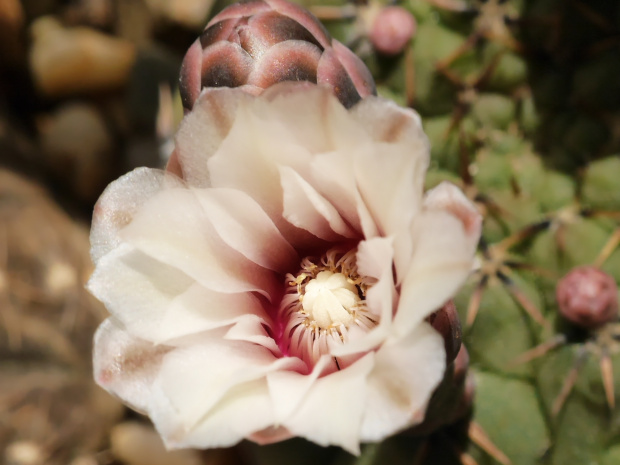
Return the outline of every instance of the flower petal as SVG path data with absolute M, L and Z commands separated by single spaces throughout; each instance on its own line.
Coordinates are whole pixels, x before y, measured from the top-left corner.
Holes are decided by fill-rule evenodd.
M 108 318 L 99 327 L 94 336 L 93 362 L 94 378 L 99 385 L 109 392 L 121 398 L 134 409 L 145 413 L 149 408 L 151 387 L 160 368 L 163 358 L 172 348 L 164 346 L 158 346 L 135 337 L 126 331 L 118 321 L 112 318 Z
M 95 264 L 103 256 L 118 246 L 120 242 L 119 231 L 132 221 L 133 217 L 143 204 L 154 195 L 165 187 L 178 187 L 182 185 L 182 181 L 175 177 L 160 170 L 145 168 L 138 168 L 123 176 L 109 185 L 102 194 L 95 206 L 93 217 L 90 237 L 91 247 L 91 256 Z
M 218 219 L 208 217 L 193 192 L 186 189 L 168 189 L 152 197 L 134 217 L 132 222 L 120 232 L 122 239 L 155 259 L 179 269 L 208 288 L 222 292 L 232 292 L 257 291 L 269 298 L 275 285 L 274 276 L 227 245 L 215 230 L 211 222 Z
M 288 167 L 279 167 L 280 176 L 283 193 L 283 216 L 294 225 L 309 232 L 322 239 L 330 241 L 338 240 L 342 237 L 351 238 L 356 236 L 355 232 L 343 221 L 337 210 L 294 170 Z
M 354 454 L 359 454 L 359 430 L 367 396 L 366 385 L 366 378 L 373 367 L 374 361 L 374 353 L 369 353 L 347 368 L 317 379 L 306 392 L 301 402 L 293 412 L 282 424 L 294 435 L 304 437 L 322 446 L 337 445 Z M 305 382 L 302 375 L 293 375 L 288 378 L 287 383 L 291 390 L 304 389 Z
M 461 220 L 466 234 L 469 240 L 469 247 L 474 250 L 477 246 L 480 237 L 482 226 L 482 217 L 474 205 L 464 194 L 458 187 L 451 183 L 444 181 L 432 189 L 426 192 L 424 199 L 424 207 L 428 210 L 444 210 L 451 213 Z
M 205 190 L 195 190 L 196 197 L 223 241 L 252 261 L 266 268 L 281 272 L 289 270 L 299 259 L 298 255 L 290 244 L 285 239 L 269 217 L 255 201 L 245 193 L 234 189 L 216 188 Z
M 367 379 L 367 395 L 364 401 L 365 409 L 361 430 L 362 441 L 377 441 L 406 427 L 420 422 L 424 419 L 426 406 L 435 388 L 443 378 L 445 367 L 445 353 L 443 340 L 440 335 L 423 321 L 407 338 L 387 342 L 375 353 L 375 364 Z
M 215 448 L 232 446 L 244 438 L 264 430 L 273 424 L 273 413 L 266 381 L 262 379 L 257 379 L 252 381 L 241 383 L 231 388 L 206 415 L 196 424 L 188 429 L 179 419 L 173 405 L 160 391 L 156 395 L 157 407 L 152 410 L 151 417 L 163 439 L 167 448 L 172 449 L 193 447 L 194 448 Z M 206 385 L 202 388 L 207 390 Z
M 444 211 L 423 211 L 416 218 L 412 226 L 413 250 L 410 268 L 402 283 L 398 309 L 394 319 L 394 327 L 398 334 L 405 336 L 428 315 L 440 307 L 453 295 L 468 276 L 472 268 L 474 251 L 471 247 L 471 242 L 464 230 L 462 222 L 452 214 Z
M 89 290 L 103 302 L 108 310 L 134 335 L 157 344 L 166 342 L 172 344 L 172 339 L 224 326 L 229 326 L 245 318 L 258 317 L 267 318 L 257 298 L 248 293 L 221 293 L 205 288 L 177 269 L 156 260 L 125 244 L 102 258 L 88 284 Z
M 186 115 L 180 126 L 175 139 L 176 145 L 176 153 L 183 172 L 183 178 L 191 185 L 197 187 L 209 186 L 209 173 L 206 161 L 215 153 L 230 130 L 239 106 L 243 102 L 253 97 L 239 89 L 219 88 L 212 88 L 203 90 L 190 113 Z
M 218 337 L 213 331 L 208 338 L 201 338 L 193 343 L 170 352 L 164 358 L 156 383 L 160 392 L 158 396 L 167 398 L 170 403 L 170 410 L 165 415 L 171 425 L 177 422 L 177 428 L 187 432 L 198 426 L 203 422 L 209 422 L 211 415 L 218 411 L 219 404 L 225 401 L 225 397 L 237 387 L 249 382 L 260 380 L 265 381 L 266 374 L 280 370 L 305 370 L 305 365 L 299 359 L 291 357 L 279 358 L 266 348 L 247 342 L 222 339 L 223 333 Z M 261 425 L 260 430 L 268 425 Z M 235 442 L 242 438 L 238 437 Z

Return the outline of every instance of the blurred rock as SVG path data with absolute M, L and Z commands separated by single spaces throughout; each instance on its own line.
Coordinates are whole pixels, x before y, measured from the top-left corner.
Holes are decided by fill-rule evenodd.
M 148 6 L 155 16 L 161 18 L 170 22 L 179 24 L 189 29 L 200 30 L 206 25 L 209 13 L 215 1 L 213 0 L 177 0 L 173 1 L 165 0 L 146 0 Z
M 100 113 L 91 105 L 84 103 L 68 103 L 63 105 L 53 114 L 47 118 L 41 120 L 39 125 L 41 147 L 46 161 L 51 171 L 77 194 L 80 200 L 87 202 L 94 201 L 108 182 L 114 145 L 112 135 Z
M 113 9 L 112 0 L 74 0 L 66 9 L 63 16 L 68 23 L 73 24 L 86 24 L 101 27 L 108 27 L 112 25 L 113 17 Z
M 117 11 L 116 36 L 127 40 L 138 46 L 146 46 L 151 42 L 154 25 L 154 21 L 153 16 L 150 11 L 144 0 L 124 0 L 116 2 Z
M 124 422 L 114 427 L 111 432 L 111 449 L 114 456 L 128 465 L 199 465 L 203 463 L 199 452 L 190 449 L 184 450 L 167 451 L 160 437 L 152 427 L 136 422 Z
M 92 270 L 89 254 L 88 233 L 85 226 L 77 224 L 56 206 L 44 189 L 6 170 L 0 170 L 0 402 L 1 409 L 0 434 L 0 450 L 4 451 L 3 463 L 61 465 L 69 463 L 71 457 L 91 454 L 102 448 L 110 428 L 125 411 L 121 404 L 94 384 L 91 365 L 91 349 L 93 333 L 106 314 L 102 305 L 86 292 L 84 285 Z
M 38 19 L 30 26 L 33 42 L 29 58 L 34 80 L 40 92 L 49 97 L 60 97 L 120 88 L 126 83 L 135 58 L 135 47 L 130 42 L 110 36 L 86 27 L 64 28 L 55 17 L 46 16 Z
M 40 447 L 35 443 L 31 441 L 18 441 L 11 444 L 6 448 L 5 454 L 5 463 L 8 465 L 43 465 L 45 458 Z
M 24 13 L 19 0 L 2 0 L 0 3 L 0 66 L 4 63 L 13 64 L 21 59 L 21 56 L 24 52 L 24 45 L 21 39 L 21 33 L 24 26 Z

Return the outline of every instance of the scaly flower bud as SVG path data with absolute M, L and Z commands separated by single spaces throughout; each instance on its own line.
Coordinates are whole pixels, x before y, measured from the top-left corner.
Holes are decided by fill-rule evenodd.
M 583 266 L 575 268 L 559 281 L 556 290 L 557 301 L 561 314 L 570 321 L 584 328 L 594 329 L 618 318 L 618 288 L 614 279 L 608 274 L 593 266 Z
M 181 71 L 180 87 L 184 108 L 191 110 L 203 87 L 239 87 L 256 96 L 266 88 L 280 81 L 308 81 L 331 87 L 334 93 L 345 107 L 350 107 L 361 99 L 376 92 L 372 76 L 361 60 L 341 43 L 332 39 L 319 21 L 311 14 L 297 5 L 281 0 L 256 0 L 245 3 L 235 4 L 223 10 L 210 21 L 202 34 L 189 49 L 184 59 Z

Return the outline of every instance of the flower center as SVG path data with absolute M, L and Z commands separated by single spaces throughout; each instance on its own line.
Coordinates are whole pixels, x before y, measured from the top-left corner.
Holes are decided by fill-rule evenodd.
M 305 293 L 301 299 L 302 307 L 308 318 L 314 320 L 319 328 L 326 329 L 343 325 L 347 327 L 355 320 L 352 313 L 361 300 L 356 287 L 343 273 L 335 273 L 327 270 L 319 272 L 316 278 L 310 280 L 305 287 Z
M 371 284 L 368 279 L 358 274 L 355 260 L 356 249 L 346 251 L 337 248 L 329 250 L 320 260 L 309 258 L 303 258 L 298 275 L 288 274 L 286 278 L 287 290 L 282 302 L 280 314 L 284 321 L 284 350 L 291 355 L 295 355 L 311 363 L 316 362 L 321 355 L 329 353 L 330 344 L 340 344 L 348 342 L 350 330 L 354 325 L 366 332 L 377 324 L 378 316 L 371 313 L 367 307 L 365 299 L 366 293 Z M 338 361 L 334 358 L 335 362 L 339 369 Z

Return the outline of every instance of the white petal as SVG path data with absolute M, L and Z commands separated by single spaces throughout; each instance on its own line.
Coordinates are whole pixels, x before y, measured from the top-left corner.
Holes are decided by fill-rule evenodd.
M 464 194 L 458 187 L 451 183 L 444 181 L 434 188 L 426 192 L 424 199 L 424 208 L 428 210 L 444 210 L 451 213 L 461 220 L 464 229 L 469 241 L 470 249 L 475 250 L 480 237 L 482 225 L 482 217 L 474 205 Z
M 91 256 L 95 264 L 104 255 L 120 244 L 119 231 L 132 221 L 134 215 L 145 202 L 165 187 L 177 187 L 182 185 L 182 181 L 175 177 L 160 170 L 145 168 L 138 168 L 123 176 L 109 185 L 105 190 L 95 205 L 90 236 L 91 248 Z
M 273 372 L 267 375 L 267 380 L 271 396 L 273 400 L 273 407 L 275 414 L 276 423 L 280 424 L 297 410 L 300 404 L 315 381 L 322 375 L 324 370 L 332 364 L 332 358 L 328 356 L 322 356 L 313 368 L 311 373 L 307 374 L 290 371 L 281 371 Z
M 405 335 L 431 313 L 451 298 L 466 279 L 472 267 L 473 257 L 471 242 L 464 231 L 462 222 L 450 213 L 443 211 L 423 211 L 415 220 L 412 227 L 413 251 L 410 268 L 402 283 L 398 307 L 394 320 L 394 328 L 400 335 Z
M 188 427 L 181 422 L 167 398 L 161 397 L 162 393 L 158 392 L 155 400 L 159 404 L 153 410 L 151 416 L 168 449 L 185 448 L 211 448 L 228 447 L 234 445 L 246 437 L 263 430 L 273 424 L 273 411 L 266 382 L 263 378 L 239 384 L 229 390 L 208 413 L 195 425 Z
M 290 137 L 297 144 L 306 148 L 313 154 L 332 151 L 338 149 L 351 149 L 352 144 L 363 146 L 365 142 L 370 142 L 370 138 L 345 108 L 341 104 L 328 87 L 317 86 L 302 82 L 283 82 L 266 89 L 256 107 L 256 111 L 266 119 L 281 120 L 286 126 L 286 133 L 278 135 L 273 141 L 286 140 Z
M 241 107 L 238 112 L 235 122 L 227 138 L 222 144 L 215 155 L 207 161 L 213 187 L 230 188 L 242 191 L 258 203 L 287 240 L 294 245 L 301 244 L 313 239 L 312 235 L 294 226 L 282 217 L 283 201 L 279 174 L 276 163 L 288 166 L 294 166 L 298 172 L 303 172 L 310 159 L 310 154 L 302 147 L 281 144 L 278 135 L 283 129 L 280 122 L 260 121 L 259 116 L 252 113 L 251 108 Z
M 274 285 L 273 275 L 228 246 L 219 236 L 192 191 L 185 189 L 168 189 L 152 197 L 135 215 L 133 221 L 120 232 L 122 239 L 152 257 L 179 269 L 208 288 L 222 292 L 260 291 L 268 298 Z
M 89 290 L 106 305 L 106 307 L 132 334 L 155 343 L 173 343 L 173 339 L 224 326 L 229 326 L 244 318 L 257 316 L 266 318 L 262 306 L 256 297 L 249 293 L 221 293 L 205 288 L 177 269 L 160 262 L 125 244 L 101 259 L 88 284 Z
M 367 383 L 366 379 L 374 364 L 374 353 L 369 353 L 355 363 L 344 369 L 322 377 L 316 380 L 307 391 L 297 409 L 282 424 L 293 434 L 304 437 L 322 446 L 337 445 L 354 454 L 359 454 L 359 448 L 360 438 L 359 434 L 360 426 L 367 396 Z M 302 375 L 294 375 L 288 380 L 292 390 L 304 387 L 305 381 Z
M 230 328 L 224 337 L 224 339 L 250 342 L 264 347 L 270 350 L 275 356 L 281 356 L 281 353 L 275 341 L 267 332 L 265 328 L 266 323 L 264 319 L 258 316 L 247 314 L 245 317 L 238 320 L 235 325 Z
M 144 412 L 148 410 L 151 397 L 151 387 L 158 374 L 164 355 L 170 351 L 170 347 L 158 346 L 130 335 L 120 323 L 109 317 L 98 328 L 94 338 L 93 359 L 94 378 L 98 384 L 112 394 L 120 398 L 134 409 Z
M 190 185 L 198 187 L 205 187 L 209 185 L 209 174 L 206 161 L 214 154 L 228 134 L 236 116 L 239 105 L 253 98 L 239 89 L 221 88 L 210 88 L 202 91 L 191 112 L 186 115 L 181 124 L 175 139 L 178 159 L 182 169 L 183 177 Z
M 445 366 L 445 352 L 443 338 L 424 321 L 406 338 L 392 343 L 387 341 L 375 354 L 375 364 L 367 379 L 367 394 L 361 432 L 362 441 L 379 441 L 401 429 L 420 422 L 424 419 L 426 407 L 432 393 L 444 376 Z
M 336 209 L 296 172 L 288 167 L 279 167 L 283 194 L 284 217 L 294 225 L 307 231 L 324 240 L 333 241 L 343 237 L 350 238 L 355 237 L 355 233 L 343 220 Z
M 170 421 L 175 421 L 187 431 L 208 420 L 212 410 L 217 408 L 220 403 L 230 391 L 238 386 L 252 381 L 264 379 L 268 373 L 280 370 L 304 370 L 306 365 L 296 358 L 278 358 L 265 348 L 253 343 L 221 339 L 223 335 L 218 337 L 212 333 L 213 337 L 205 338 L 191 345 L 176 349 L 165 356 L 156 382 L 163 396 L 167 398 L 171 404 Z
M 422 199 L 423 183 L 426 167 L 426 163 L 414 152 L 409 151 L 406 146 L 398 146 L 393 144 L 375 143 L 370 150 L 361 151 L 356 154 L 355 161 L 355 170 L 356 182 L 363 200 L 377 225 L 380 235 L 386 236 L 395 234 L 409 226 L 412 220 L 421 208 Z
M 368 238 L 376 236 L 378 233 L 376 225 L 360 195 L 355 177 L 354 167 L 354 159 L 357 153 L 348 149 L 339 151 L 319 154 L 313 158 L 311 165 L 312 185 L 333 204 L 342 217 L 359 233 Z
M 292 246 L 287 242 L 269 217 L 253 199 L 243 192 L 233 189 L 213 188 L 209 189 L 194 190 L 195 195 L 223 241 L 252 261 L 266 268 L 282 272 L 290 269 L 293 263 L 298 262 L 299 258 Z

